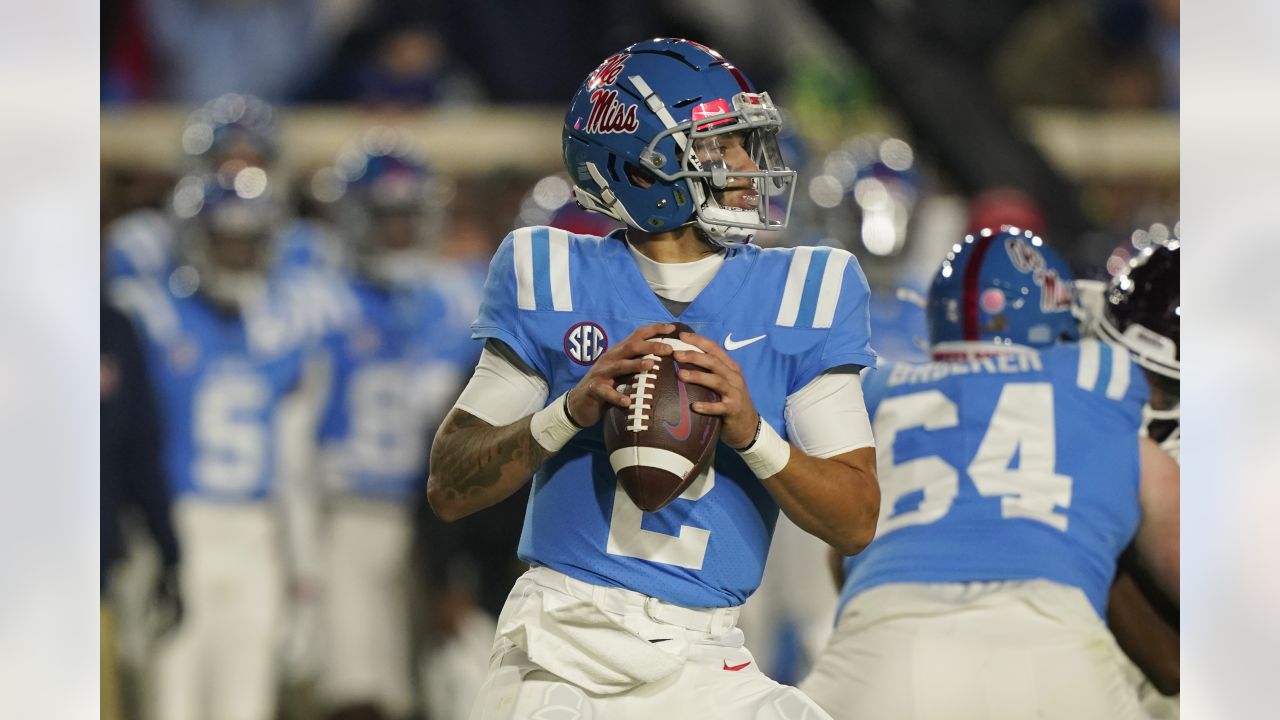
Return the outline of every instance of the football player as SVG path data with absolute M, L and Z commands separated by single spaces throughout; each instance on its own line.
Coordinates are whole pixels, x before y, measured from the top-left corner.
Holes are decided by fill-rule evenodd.
M 1153 243 L 1139 253 L 1109 284 L 1102 313 L 1097 326 L 1101 336 L 1126 348 L 1142 368 L 1151 388 L 1150 402 L 1144 410 L 1143 434 L 1152 438 L 1177 461 L 1180 455 L 1179 395 L 1180 373 L 1180 240 L 1171 240 L 1164 243 Z
M 407 717 L 412 708 L 408 577 L 412 502 L 421 490 L 430 434 L 454 401 L 480 351 L 463 326 L 453 321 L 453 298 L 437 286 L 433 259 L 427 252 L 439 208 L 433 207 L 433 174 L 410 149 L 405 136 L 386 128 L 367 133 L 342 154 L 335 169 L 346 186 L 336 211 L 353 251 L 354 269 L 345 282 L 357 309 L 349 321 L 326 341 L 331 368 L 331 383 L 319 433 L 329 494 L 326 555 L 326 664 L 321 687 L 337 718 L 363 705 L 367 717 Z
M 163 457 L 175 500 L 175 524 L 185 553 L 179 580 L 186 605 L 186 621 L 157 650 L 154 717 L 178 719 L 216 717 L 263 719 L 273 717 L 278 676 L 276 664 L 287 585 L 310 594 L 316 574 L 314 508 L 306 510 L 306 462 L 313 455 L 315 384 L 306 380 L 304 351 L 286 319 L 274 313 L 267 273 L 278 216 L 265 173 L 249 172 L 226 184 L 215 180 L 174 197 L 175 215 L 181 219 L 177 267 L 164 285 L 136 278 L 126 297 L 146 328 L 159 407 L 168 435 Z
M 220 174 L 223 183 L 229 183 L 243 168 L 254 167 L 269 171 L 276 155 L 276 115 L 270 104 L 250 95 L 225 94 L 208 102 L 190 115 L 182 131 L 183 171 L 202 178 Z M 173 269 L 175 228 L 174 219 L 158 207 L 142 207 L 129 212 L 111 224 L 107 230 L 105 270 L 108 278 L 145 276 L 163 278 Z
M 515 230 L 502 244 L 492 261 L 474 337 L 488 341 L 473 378 L 436 435 L 427 495 L 436 514 L 447 520 L 475 513 L 533 482 L 519 556 L 534 567 L 517 582 L 503 611 L 487 678 L 471 717 L 523 718 L 573 712 L 575 717 L 823 718 L 826 714 L 794 688 L 781 686 L 760 672 L 736 624 L 738 608 L 759 584 L 779 508 L 801 528 L 852 555 L 870 541 L 879 507 L 874 454 L 857 371 L 876 362 L 868 339 L 867 283 L 854 257 L 833 248 L 761 249 L 747 242 L 754 232 L 785 227 L 796 176 L 780 156 L 775 138 L 782 120 L 768 93 L 757 92 L 742 72 L 713 50 L 687 40 L 657 39 L 637 43 L 607 58 L 579 87 L 566 116 L 562 138 L 565 163 L 579 203 L 627 225 L 601 238 L 541 226 Z M 720 416 L 722 427 L 713 462 L 677 500 L 653 513 L 642 512 L 620 486 L 603 444 L 600 420 L 606 409 L 631 403 L 616 387 L 619 378 L 653 367 L 653 355 L 680 363 L 679 379 L 715 390 L 719 402 L 692 403 L 692 412 Z M 678 320 L 696 331 L 679 334 L 680 350 L 652 340 Z
M 1119 554 L 1133 540 L 1139 558 L 1175 601 L 1178 597 L 1178 467 L 1153 441 L 1138 436 L 1149 386 L 1126 350 L 1093 340 L 1080 341 L 1072 310 L 1071 275 L 1065 263 L 1032 232 L 1008 226 L 967 236 L 952 248 L 932 283 L 927 306 L 932 362 L 895 364 L 878 370 L 867 383 L 866 396 L 878 445 L 882 500 L 877 536 L 865 552 L 842 563 L 845 576 L 836 631 L 802 688 L 837 718 L 1144 718 L 1135 691 L 1122 680 L 1123 656 L 1101 618 Z
M 1142 368 L 1151 388 L 1150 400 L 1144 408 L 1142 434 L 1153 439 L 1177 461 L 1180 455 L 1179 399 L 1180 371 L 1180 241 L 1150 244 L 1124 267 L 1107 285 L 1096 327 L 1100 335 L 1126 348 Z M 1172 720 L 1180 716 L 1180 703 L 1177 694 L 1180 686 L 1178 608 L 1158 591 L 1141 567 L 1134 567 L 1127 553 L 1112 589 L 1108 605 L 1109 626 L 1136 667 L 1131 666 L 1126 676 L 1136 685 L 1145 710 L 1154 718 Z

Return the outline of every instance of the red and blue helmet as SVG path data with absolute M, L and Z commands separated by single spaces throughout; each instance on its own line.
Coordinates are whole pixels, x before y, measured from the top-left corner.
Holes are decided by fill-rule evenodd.
M 983 342 L 1040 347 L 1079 339 L 1077 320 L 1073 314 L 1073 275 L 1064 260 L 1031 231 L 1006 225 L 997 230 L 986 228 L 967 236 L 951 248 L 930 287 L 926 310 L 930 343 Z
M 797 173 L 785 164 L 776 139 L 783 119 L 767 93 L 758 93 L 742 72 L 715 51 L 695 42 L 679 39 L 656 39 L 639 42 L 609 57 L 587 77 L 574 96 L 565 119 L 562 138 L 565 165 L 580 204 L 644 232 L 664 232 L 695 224 L 715 243 L 746 242 L 755 231 L 784 229 L 789 216 Z M 729 167 L 722 141 L 730 133 L 740 133 L 754 167 Z M 715 195 L 730 186 L 753 188 L 754 209 L 722 205 Z

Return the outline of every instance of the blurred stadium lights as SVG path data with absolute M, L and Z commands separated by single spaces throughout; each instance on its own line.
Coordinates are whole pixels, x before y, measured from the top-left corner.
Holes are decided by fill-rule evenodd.
M 517 108 L 490 106 L 479 109 L 444 109 L 395 116 L 395 125 L 411 134 L 417 147 L 430 155 L 434 170 L 453 174 L 478 173 L 502 167 L 538 171 L 551 171 L 561 166 L 560 149 L 563 109 Z M 165 172 L 178 165 L 183 127 L 189 115 L 189 108 L 169 106 L 106 109 L 101 116 L 101 164 L 117 164 Z M 373 125 L 386 123 L 358 107 L 308 107 L 288 108 L 281 118 L 279 140 L 279 169 L 289 176 L 301 169 L 330 164 L 353 138 Z
M 1136 177 L 1177 174 L 1179 162 L 1178 116 L 1162 112 L 1099 112 L 1033 108 L 1020 114 L 1031 138 L 1057 168 L 1076 179 Z M 490 106 L 479 109 L 442 109 L 400 116 L 397 120 L 432 157 L 434 168 L 447 173 L 478 173 L 502 167 L 549 172 L 561 167 L 559 135 L 564 111 L 559 108 Z M 101 117 L 101 160 L 104 165 L 119 163 L 164 171 L 176 166 L 180 153 L 183 127 L 190 108 L 152 106 L 106 110 Z M 331 162 L 346 143 L 372 123 L 369 114 L 361 110 L 336 106 L 291 108 L 281 120 L 280 163 L 286 172 Z M 911 164 L 915 157 L 906 142 L 889 140 L 879 151 L 889 166 Z M 810 195 L 821 207 L 825 184 L 810 182 Z

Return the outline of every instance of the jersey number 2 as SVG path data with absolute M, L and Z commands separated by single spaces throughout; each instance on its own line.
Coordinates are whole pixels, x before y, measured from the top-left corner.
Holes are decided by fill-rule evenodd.
M 702 569 L 710 534 L 706 529 L 683 525 L 675 536 L 643 529 L 641 525 L 644 513 L 630 498 L 618 482 L 616 489 L 606 551 L 610 554 L 630 557 L 697 570 Z M 715 485 L 715 473 L 711 463 L 677 499 L 694 502 L 705 496 Z
M 1066 532 L 1069 518 L 1057 509 L 1070 506 L 1073 478 L 1055 472 L 1056 456 L 1052 385 L 1046 383 L 1010 383 L 1003 388 L 985 434 L 965 472 L 981 495 L 1000 497 L 1002 517 L 1031 519 Z M 959 425 L 957 405 L 938 390 L 930 390 L 887 399 L 879 405 L 874 424 L 882 493 L 878 536 L 907 526 L 931 523 L 943 517 L 950 509 L 960 489 L 958 469 L 936 455 L 895 462 L 893 447 L 897 433 L 919 426 L 932 431 Z M 905 495 L 917 492 L 923 493 L 918 507 L 895 514 L 895 506 Z M 1009 467 L 1017 454 L 1018 467 Z

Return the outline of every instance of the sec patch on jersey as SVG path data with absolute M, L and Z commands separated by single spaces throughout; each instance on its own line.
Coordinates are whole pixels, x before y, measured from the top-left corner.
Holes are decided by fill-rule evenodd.
M 637 506 L 648 513 L 660 510 L 681 494 L 702 471 L 713 456 L 720 432 L 720 417 L 693 413 L 692 402 L 718 402 L 719 394 L 702 386 L 684 383 L 678 379 L 679 364 L 671 357 L 648 356 L 656 364 L 652 370 L 631 376 L 618 389 L 631 398 L 630 408 L 610 406 L 605 413 L 604 440 L 611 464 L 624 490 Z M 673 334 L 655 337 L 653 341 L 666 343 L 675 349 L 701 352 L 698 348 L 678 340 L 679 332 L 693 332 L 688 325 L 677 323 Z

